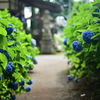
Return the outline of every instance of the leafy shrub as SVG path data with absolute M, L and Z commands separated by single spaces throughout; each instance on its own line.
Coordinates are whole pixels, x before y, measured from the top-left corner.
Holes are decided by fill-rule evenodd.
M 95 2 L 89 3 L 85 3 L 81 4 L 77 10 L 76 14 L 68 19 L 68 24 L 64 29 L 64 37 L 67 37 L 67 45 L 63 45 L 63 47 L 66 52 L 65 56 L 70 60 L 70 65 L 71 63 L 72 67 L 69 71 L 70 75 L 76 78 L 75 79 L 74 81 L 78 81 L 82 78 L 85 77 L 85 79 L 88 79 L 90 83 L 94 81 L 98 82 L 100 79 L 99 74 L 100 76 L 100 23 L 97 22 L 100 20 L 100 9 L 97 5 L 99 3 L 100 5 L 100 1 L 98 0 L 93 1 Z M 97 10 L 98 8 L 99 10 Z
M 31 39 L 32 39 L 31 35 L 26 35 L 24 31 L 22 31 L 23 29 L 23 25 L 21 21 L 17 18 L 15 17 L 11 17 L 11 15 L 7 12 L 9 11 L 5 9 L 4 11 L 0 11 L 0 99 L 5 100 L 15 100 L 16 98 L 16 94 L 18 94 L 22 92 L 29 92 L 31 90 L 31 86 L 28 86 L 33 83 L 33 82 L 30 77 L 29 78 L 28 72 L 30 68 L 34 68 L 33 64 L 31 64 L 32 60 L 28 58 L 28 56 L 32 56 L 34 58 L 39 52 L 38 48 L 36 47 L 32 47 Z

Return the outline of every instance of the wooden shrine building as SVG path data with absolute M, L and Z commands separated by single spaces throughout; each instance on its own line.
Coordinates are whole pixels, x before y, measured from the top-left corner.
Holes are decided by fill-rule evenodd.
M 50 11 L 50 12 L 59 13 L 61 12 L 61 8 L 60 5 L 59 5 L 49 2 L 41 0 L 0 0 L 0 8 L 1 10 L 5 8 L 9 9 L 11 11 L 19 12 L 23 13 L 24 7 L 27 6 L 36 7 L 43 10 L 47 10 L 46 9 Z
M 35 16 L 34 10 L 32 9 L 37 8 L 39 9 L 39 17 L 42 17 L 44 13 L 45 10 L 48 10 L 53 13 L 60 13 L 62 10 L 60 5 L 46 1 L 40 0 L 0 0 L 0 10 L 2 10 L 6 8 L 8 9 L 11 14 L 11 15 L 16 16 L 16 14 L 24 15 L 24 7 L 31 7 L 32 8 L 31 13 L 32 11 L 31 21 L 31 25 L 30 29 L 32 34 L 34 33 L 34 29 L 35 23 L 34 25 L 35 21 L 34 23 L 35 19 L 34 15 Z M 40 21 L 39 24 L 38 29 L 40 30 L 39 33 L 40 31 L 39 35 L 40 33 L 39 39 L 37 36 L 35 39 L 37 38 L 38 42 L 41 38 L 42 28 L 43 23 L 42 25 L 42 21 Z

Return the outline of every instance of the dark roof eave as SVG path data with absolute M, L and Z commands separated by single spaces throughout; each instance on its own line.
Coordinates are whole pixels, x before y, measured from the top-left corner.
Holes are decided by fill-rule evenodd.
M 62 11 L 61 6 L 57 4 L 46 1 L 38 0 L 22 0 L 20 1 L 26 2 L 26 6 L 30 6 L 35 7 L 42 9 L 46 9 L 52 12 L 59 13 Z

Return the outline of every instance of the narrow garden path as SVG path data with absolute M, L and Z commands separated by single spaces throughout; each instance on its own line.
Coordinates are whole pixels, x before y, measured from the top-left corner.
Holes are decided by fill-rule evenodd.
M 65 58 L 63 53 L 58 53 L 60 54 L 50 55 L 39 55 L 37 56 L 38 62 L 38 63 L 35 67 L 32 74 L 31 72 L 30 75 L 32 78 L 34 82 L 31 86 L 32 86 L 32 91 L 28 93 L 22 94 L 17 97 L 17 100 L 80 100 L 78 94 L 77 90 L 75 88 L 74 90 L 75 83 L 71 82 L 69 82 L 67 81 L 67 77 L 65 76 L 67 76 L 64 72 L 67 68 L 67 59 Z

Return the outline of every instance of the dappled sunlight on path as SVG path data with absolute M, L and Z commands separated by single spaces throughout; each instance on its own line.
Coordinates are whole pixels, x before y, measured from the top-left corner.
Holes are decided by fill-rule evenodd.
M 63 53 L 59 53 L 61 54 L 51 55 L 39 55 L 37 56 L 38 62 L 38 63 L 35 67 L 32 74 L 31 72 L 30 75 L 32 78 L 34 82 L 31 86 L 32 86 L 32 91 L 28 93 L 22 94 L 16 98 L 18 99 L 16 100 L 79 100 L 76 95 L 77 93 L 74 89 L 73 90 L 74 86 L 72 82 L 70 83 L 67 82 L 66 74 L 64 72 L 67 68 L 67 59 L 65 58 Z

